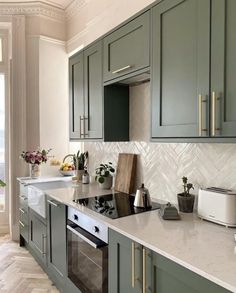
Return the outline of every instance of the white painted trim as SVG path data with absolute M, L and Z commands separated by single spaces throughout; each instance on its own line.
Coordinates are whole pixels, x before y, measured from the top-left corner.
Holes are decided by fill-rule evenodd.
M 9 234 L 9 225 L 1 225 L 0 228 L 0 234 Z
M 38 1 L 32 1 L 34 2 L 25 3 L 27 2 L 20 3 L 0 2 L 0 15 L 40 15 L 44 16 L 64 22 L 65 18 L 65 12 L 63 9 Z
M 72 16 L 75 16 L 78 11 L 79 10 L 89 2 L 89 0 L 74 0 L 66 7 L 65 12 L 65 16 L 68 21 L 70 19 L 74 17 Z
M 28 39 L 32 38 L 39 39 L 39 40 L 44 41 L 55 44 L 55 45 L 59 45 L 64 47 L 66 46 L 66 42 L 64 41 L 49 37 L 42 35 L 31 35 L 27 36 Z

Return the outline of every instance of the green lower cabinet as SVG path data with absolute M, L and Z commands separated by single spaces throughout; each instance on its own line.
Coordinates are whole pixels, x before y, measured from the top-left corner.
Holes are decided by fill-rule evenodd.
M 162 256 L 146 248 L 126 237 L 112 230 L 109 230 L 109 293 L 175 293 L 229 293 L 231 292 L 225 289 L 189 270 Z
M 47 244 L 48 250 L 47 259 L 48 273 L 51 278 L 60 290 L 64 290 L 67 269 L 66 254 L 66 206 L 54 200 L 47 196 Z
M 45 219 L 44 219 L 33 211 L 33 210 L 29 209 L 29 248 L 31 252 L 40 264 L 44 266 L 46 265 L 46 258 L 47 254 L 46 243 L 47 234 L 46 227 Z
M 137 293 L 141 292 L 141 265 L 140 260 L 141 254 L 141 245 L 133 242 L 129 239 L 118 233 L 113 231 L 114 230 L 109 230 L 109 274 L 108 272 L 109 277 L 108 292 L 111 293 Z M 134 261 L 138 259 L 139 261 Z

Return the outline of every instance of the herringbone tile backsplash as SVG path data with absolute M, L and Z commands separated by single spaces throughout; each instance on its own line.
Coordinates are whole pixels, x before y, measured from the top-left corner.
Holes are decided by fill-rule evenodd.
M 195 187 L 194 192 L 196 195 L 199 187 L 213 186 L 236 189 L 236 144 L 221 144 L 185 143 L 153 143 L 149 142 L 150 130 L 150 104 L 149 83 L 138 86 L 130 87 L 130 142 L 109 143 L 97 142 L 85 142 L 84 149 L 89 151 L 89 170 L 90 174 L 94 174 L 94 168 L 100 164 L 98 163 L 112 161 L 116 166 L 119 152 L 134 153 L 138 154 L 138 161 L 136 186 L 143 182 L 148 187 L 152 197 L 163 199 L 176 203 L 176 194 L 182 191 L 181 177 L 186 175 Z

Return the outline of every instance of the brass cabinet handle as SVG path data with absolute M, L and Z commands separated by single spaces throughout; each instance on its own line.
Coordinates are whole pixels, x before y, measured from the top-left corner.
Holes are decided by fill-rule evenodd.
M 25 214 L 25 211 L 23 209 L 19 208 L 19 211 L 23 214 Z
M 45 246 L 46 248 L 45 241 L 47 237 L 46 235 L 42 234 L 42 254 L 45 255 L 46 253 Z
M 200 93 L 198 97 L 199 103 L 199 136 L 202 136 L 202 132 L 207 132 L 207 129 L 202 127 L 202 104 L 205 103 L 206 103 L 206 99 L 203 99 L 202 95 Z
M 143 287 L 143 293 L 146 293 L 146 250 L 143 246 L 142 253 L 143 251 L 143 285 L 142 283 Z
M 131 261 L 132 269 L 131 267 L 132 273 L 131 278 L 132 278 L 131 282 L 132 286 L 132 288 L 135 288 L 135 244 L 136 243 L 132 242 L 132 257 Z
M 216 94 L 214 90 L 212 93 L 212 136 L 215 136 L 216 134 L 215 132 L 220 130 L 221 129 L 217 127 L 216 124 L 216 102 L 219 101 L 220 101 L 220 100 L 219 96 L 218 98 L 216 98 Z
M 47 200 L 48 203 L 54 205 L 52 206 L 58 207 L 58 203 L 57 205 L 54 201 L 50 200 Z
M 19 221 L 19 224 L 23 227 L 25 227 L 24 223 L 21 221 Z
M 87 126 L 87 133 L 86 130 L 86 125 L 85 121 L 87 120 L 88 122 L 89 118 L 84 116 L 84 126 L 83 130 L 84 132 L 84 136 L 89 136 L 89 131 Z M 87 124 L 88 126 L 88 123 Z
M 215 131 L 216 125 L 215 127 L 216 121 L 216 94 L 213 90 L 212 95 L 212 136 L 215 136 Z
M 126 65 L 128 66 L 123 67 L 112 72 L 112 74 L 116 74 L 128 69 L 129 69 L 133 66 L 129 65 Z
M 82 116 L 80 116 L 80 137 L 84 136 L 84 117 Z M 82 125 L 81 127 L 82 122 L 83 120 L 83 134 L 82 131 Z

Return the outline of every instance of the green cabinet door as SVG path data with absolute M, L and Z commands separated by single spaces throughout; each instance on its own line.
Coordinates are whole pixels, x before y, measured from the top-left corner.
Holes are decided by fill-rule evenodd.
M 123 292 L 132 293 L 142 293 L 141 282 L 141 245 L 134 243 L 129 239 L 118 233 L 112 230 L 109 230 L 109 269 L 108 273 L 109 277 L 108 285 L 109 289 L 109 293 L 125 293 Z
M 70 138 L 72 140 L 73 140 L 82 138 L 84 133 L 84 87 L 83 82 L 84 84 L 83 69 L 83 52 L 70 58 L 69 63 L 69 110 L 70 108 L 69 115 Z
M 208 118 L 209 92 L 209 71 L 210 31 L 210 0 L 165 0 L 152 9 L 152 71 L 151 75 L 152 97 L 152 138 L 174 137 L 187 137 L 208 136 L 209 132 Z
M 30 209 L 29 210 L 29 221 L 30 225 L 29 226 L 30 230 L 29 234 L 29 245 L 33 254 L 41 264 L 45 265 L 46 263 L 46 257 L 47 253 L 46 246 L 46 241 L 47 235 L 46 226 L 42 218 L 35 213 L 35 212 Z
M 101 139 L 103 136 L 103 99 L 102 66 L 102 45 L 101 41 L 100 41 L 84 51 L 84 99 L 85 111 L 84 120 L 85 132 L 84 134 L 85 138 L 94 139 Z
M 123 26 L 104 38 L 104 54 L 103 60 L 104 64 L 103 71 L 104 81 L 106 81 L 121 77 L 128 73 L 135 72 L 146 67 L 150 66 L 150 44 L 149 46 L 150 38 L 150 11 L 145 12 L 145 13 L 134 19 L 127 24 Z
M 48 250 L 47 261 L 49 274 L 50 276 L 59 288 L 63 288 L 65 281 L 67 268 L 66 265 L 66 210 L 66 206 L 54 200 L 47 196 L 47 244 Z
M 217 285 L 187 269 L 162 256 L 158 254 L 153 252 L 152 257 L 153 258 L 152 263 L 152 291 L 150 292 L 157 293 L 206 293 L 229 293 L 231 292 Z
M 218 136 L 229 137 L 236 136 L 236 84 L 235 80 L 236 72 L 236 60 L 235 56 L 236 48 L 236 0 L 214 0 L 212 3 L 212 35 L 211 40 L 212 44 L 211 48 L 212 52 L 211 69 L 211 88 L 212 94 L 211 115 L 211 136 Z

